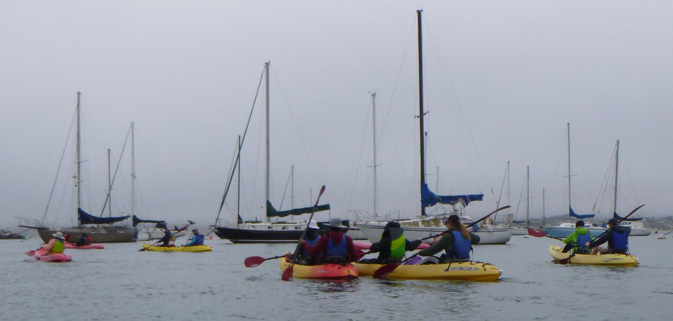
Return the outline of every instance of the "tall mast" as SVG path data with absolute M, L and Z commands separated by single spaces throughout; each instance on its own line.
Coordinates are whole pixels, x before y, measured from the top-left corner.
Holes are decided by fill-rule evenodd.
M 81 127 L 80 114 L 80 97 L 81 93 L 77 91 L 77 105 L 76 110 L 77 118 L 76 151 L 76 159 L 77 173 L 76 177 L 77 195 L 77 209 L 81 208 L 81 187 L 80 189 L 81 181 L 81 168 L 80 170 L 81 162 L 81 146 L 80 148 L 81 140 L 81 132 L 80 125 Z
M 420 156 L 420 184 L 421 189 L 425 182 L 425 160 L 424 153 L 425 155 L 424 140 L 424 114 L 423 91 L 423 67 L 422 34 L 422 10 L 417 10 L 418 30 L 418 63 L 419 85 L 419 116 Z M 421 216 L 425 218 L 426 212 L 422 204 L 422 194 L 421 197 Z
M 373 216 L 376 217 L 377 215 L 377 175 L 376 170 L 377 164 L 376 141 L 376 103 L 375 105 L 376 92 L 371 92 L 372 100 L 372 130 L 373 136 L 372 134 L 373 142 L 373 165 L 372 163 L 373 171 L 373 212 Z
M 569 207 L 568 212 L 570 216 L 571 200 L 571 173 L 570 152 L 570 123 L 567 123 L 567 127 L 568 151 L 567 155 L 568 157 L 567 161 L 568 165 L 568 189 Z
M 543 208 L 542 217 L 542 226 L 545 226 L 545 190 L 543 187 L 542 196 L 542 204 Z
M 526 228 L 529 228 L 529 189 L 530 191 L 529 182 L 529 166 L 527 166 L 526 173 L 527 183 L 526 194 L 527 192 L 526 199 Z
M 618 139 L 616 143 L 615 162 L 615 181 L 614 192 L 613 209 L 613 213 L 617 213 L 616 207 L 617 205 L 617 199 L 618 179 L 618 168 L 619 148 L 619 141 Z
M 241 219 L 240 212 L 240 185 L 241 181 L 240 177 L 241 173 L 240 158 L 241 149 L 242 145 L 241 139 L 241 135 L 239 135 L 238 138 L 238 155 L 237 160 L 239 167 L 238 165 L 237 176 L 237 220 L 236 227 L 238 227 L 240 223 L 244 223 Z
M 266 198 L 265 207 L 266 210 L 266 205 L 269 201 L 269 196 L 270 174 L 270 138 L 269 134 L 270 130 L 269 118 L 270 103 L 269 82 L 269 68 L 270 62 L 265 62 L 265 68 L 266 102 L 266 154 L 265 187 L 265 200 Z M 269 219 L 265 212 L 266 222 L 269 222 Z
M 131 126 L 131 136 L 132 140 L 131 147 L 132 166 L 131 170 L 132 186 L 132 214 L 136 214 L 135 207 L 136 207 L 135 192 L 135 181 L 136 177 L 135 170 L 135 152 L 134 131 L 134 124 L 132 121 Z
M 111 151 L 108 147 L 107 151 L 108 167 L 108 213 L 110 218 L 112 210 L 111 207 L 112 206 L 111 197 L 111 190 L 112 186 L 111 177 L 111 158 L 110 153 L 111 155 Z

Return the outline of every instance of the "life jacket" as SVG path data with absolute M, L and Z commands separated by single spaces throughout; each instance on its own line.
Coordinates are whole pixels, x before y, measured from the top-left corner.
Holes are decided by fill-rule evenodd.
M 628 248 L 628 234 L 624 231 L 618 231 L 614 229 L 611 231 L 612 235 L 611 250 L 621 250 L 626 251 Z
M 57 253 L 63 253 L 65 249 L 65 243 L 62 241 L 57 239 L 55 243 L 53 245 L 50 251 L 50 252 Z
M 321 237 L 317 237 L 313 239 L 304 239 L 308 245 L 312 247 L 315 246 L 320 238 Z M 302 247 L 302 256 L 308 257 L 309 256 L 310 256 L 307 251 L 306 248 Z
M 406 239 L 403 231 L 400 236 L 395 239 L 391 240 L 390 249 L 390 257 L 396 258 L 400 258 L 404 257 L 406 249 Z M 391 235 L 392 237 L 392 232 Z
M 328 239 L 328 244 L 327 249 L 325 255 L 326 257 L 333 256 L 339 256 L 346 257 L 348 254 L 347 241 L 345 233 L 344 232 L 342 238 L 338 244 L 333 243 L 332 238 L 329 234 L 327 235 Z
M 92 244 L 92 238 L 89 236 L 86 237 L 86 241 L 85 245 L 89 245 Z
M 583 248 L 587 242 L 591 242 L 591 237 L 589 233 L 585 233 L 587 234 L 577 234 L 577 240 L 575 244 L 575 250 L 576 252 L 579 248 Z
M 199 235 L 195 235 L 195 241 L 194 245 L 204 245 L 204 235 L 198 234 Z
M 460 231 L 451 231 L 454 238 L 453 250 L 446 250 L 446 256 L 452 259 L 470 259 L 471 242 L 469 238 L 465 239 Z

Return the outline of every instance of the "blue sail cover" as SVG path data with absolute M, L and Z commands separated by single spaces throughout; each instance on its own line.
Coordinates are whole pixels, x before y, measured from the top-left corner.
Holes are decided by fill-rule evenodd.
M 437 203 L 454 205 L 458 203 L 463 203 L 467 205 L 472 201 L 482 201 L 484 194 L 454 195 L 450 195 L 446 196 L 438 195 L 429 190 L 428 184 L 422 184 L 421 188 L 422 206 L 427 207 L 436 205 Z
M 135 215 L 134 214 L 132 219 L 133 225 L 133 227 L 136 227 L 138 224 L 143 223 L 156 223 L 157 225 L 157 227 L 166 227 L 166 222 L 163 220 L 144 220 L 139 218 Z
M 267 200 L 267 217 L 285 217 L 291 215 L 296 215 L 309 214 L 313 212 L 313 207 L 308 207 L 291 209 L 286 211 L 280 211 L 276 210 L 272 204 Z M 318 205 L 315 211 L 317 212 L 331 209 L 329 204 L 325 204 L 323 205 Z
M 80 208 L 78 208 L 78 213 L 80 225 L 93 224 L 110 224 L 122 221 L 130 217 L 129 216 L 117 217 L 97 217 L 89 214 L 84 211 Z
M 644 218 L 624 218 L 617 214 L 618 213 L 613 213 L 613 217 L 619 220 L 628 221 L 639 221 L 643 219 Z
M 574 217 L 582 219 L 587 218 L 591 218 L 595 216 L 594 214 L 576 214 L 570 205 L 569 207 L 569 215 L 572 217 Z

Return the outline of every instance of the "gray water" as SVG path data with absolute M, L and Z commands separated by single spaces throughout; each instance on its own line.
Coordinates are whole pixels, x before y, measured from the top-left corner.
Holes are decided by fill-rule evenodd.
M 294 249 L 292 244 L 267 244 L 235 245 L 219 239 L 206 241 L 214 248 L 212 253 L 174 253 L 138 252 L 141 243 L 107 244 L 105 250 L 66 250 L 74 257 L 72 262 L 57 264 L 32 261 L 24 252 L 39 247 L 42 243 L 36 238 L 25 241 L 0 240 L 0 281 L 1 287 L 0 320 L 326 320 L 418 320 L 423 319 L 510 320 L 670 320 L 673 313 L 673 239 L 659 240 L 654 236 L 630 238 L 630 250 L 639 257 L 641 264 L 634 268 L 619 268 L 552 264 L 548 249 L 557 240 L 516 236 L 506 245 L 481 245 L 475 247 L 474 259 L 496 264 L 504 273 L 498 282 L 479 283 L 446 281 L 396 281 L 362 278 L 351 281 L 333 282 L 295 279 L 290 282 L 282 282 L 277 260 L 270 260 L 255 268 L 245 268 L 243 262 L 247 256 L 272 257 Z

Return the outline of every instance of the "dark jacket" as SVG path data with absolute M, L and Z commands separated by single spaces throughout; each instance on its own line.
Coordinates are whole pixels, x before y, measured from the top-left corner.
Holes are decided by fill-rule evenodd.
M 344 238 L 347 243 L 347 250 L 348 254 L 345 259 L 349 262 L 354 262 L 358 260 L 358 255 L 355 249 L 352 238 L 346 235 L 344 236 L 344 231 L 331 229 L 328 233 L 321 236 L 317 243 L 313 246 L 308 245 L 307 243 L 303 243 L 305 248 L 309 255 L 314 256 L 318 256 L 323 255 L 323 260 L 325 257 L 324 252 L 325 254 L 329 245 L 329 238 L 331 238 L 333 243 L 340 243 Z
M 402 228 L 393 227 L 385 230 L 382 234 L 381 240 L 378 242 L 372 244 L 370 248 L 370 252 L 375 253 L 379 252 L 378 262 L 387 263 L 392 260 L 394 261 L 398 261 L 402 258 L 391 258 L 391 246 L 392 240 L 396 240 L 402 236 L 404 232 Z M 405 251 L 412 251 L 416 249 L 422 242 L 421 240 L 417 240 L 411 241 L 405 239 Z
M 449 232 L 443 235 L 440 240 L 433 244 L 429 247 L 418 252 L 419 256 L 431 256 L 436 254 L 442 251 L 450 252 L 453 250 L 454 242 L 454 238 L 453 234 Z M 475 244 L 479 243 L 479 236 L 469 232 L 471 244 Z M 456 231 L 460 232 L 460 229 L 457 227 L 452 227 L 450 231 Z
M 608 244 L 608 251 L 614 253 L 626 253 L 628 249 L 616 250 L 615 247 L 613 237 L 613 231 L 619 233 L 625 233 L 627 237 L 630 233 L 630 229 L 617 225 L 607 231 L 599 237 L 594 240 L 590 243 L 590 247 L 596 247 L 607 242 Z

